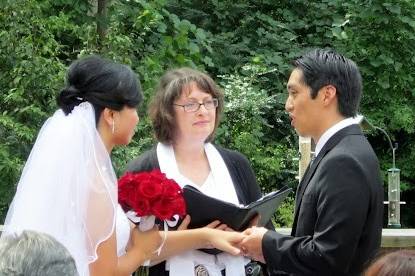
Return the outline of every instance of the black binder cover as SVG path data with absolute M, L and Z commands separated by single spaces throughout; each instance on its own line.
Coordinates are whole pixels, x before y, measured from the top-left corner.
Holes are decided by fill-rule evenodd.
M 189 228 L 194 228 L 203 227 L 215 220 L 219 220 L 236 231 L 243 231 L 248 227 L 251 220 L 258 214 L 260 215 L 258 226 L 264 226 L 271 218 L 275 211 L 291 191 L 292 189 L 285 186 L 279 190 L 270 193 L 246 206 L 240 206 L 214 198 L 208 196 L 204 194 L 196 188 L 189 185 L 183 186 L 183 192 L 186 203 L 187 212 L 191 217 Z

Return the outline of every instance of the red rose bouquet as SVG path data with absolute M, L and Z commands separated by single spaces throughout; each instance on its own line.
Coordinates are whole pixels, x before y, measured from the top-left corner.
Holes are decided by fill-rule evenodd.
M 172 227 L 177 224 L 179 217 L 183 217 L 186 213 L 186 207 L 182 189 L 174 180 L 169 179 L 159 170 L 136 173 L 128 172 L 118 180 L 118 197 L 119 203 L 132 221 L 139 224 L 140 230 L 144 231 L 153 227 L 156 219 L 163 221 Z

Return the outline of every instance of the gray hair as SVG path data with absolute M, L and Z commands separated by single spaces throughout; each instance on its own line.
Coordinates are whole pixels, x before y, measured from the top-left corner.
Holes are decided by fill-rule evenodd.
M 25 276 L 49 276 L 62 275 L 73 276 L 78 275 L 74 259 L 66 248 L 54 238 L 46 234 L 27 230 L 18 235 L 14 235 L 2 236 L 0 240 L 0 275 Z

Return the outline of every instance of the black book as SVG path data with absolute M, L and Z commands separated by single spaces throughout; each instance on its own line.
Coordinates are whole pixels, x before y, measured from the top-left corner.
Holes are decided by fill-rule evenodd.
M 240 206 L 205 195 L 201 191 L 194 187 L 189 185 L 183 186 L 183 192 L 186 204 L 187 213 L 191 216 L 191 220 L 189 228 L 196 228 L 203 227 L 215 220 L 218 220 L 237 231 L 242 231 L 246 229 L 253 218 L 258 214 L 260 215 L 258 226 L 263 226 L 267 224 L 276 210 L 291 191 L 292 189 L 285 186 L 279 190 L 272 192 L 253 202 L 245 206 Z

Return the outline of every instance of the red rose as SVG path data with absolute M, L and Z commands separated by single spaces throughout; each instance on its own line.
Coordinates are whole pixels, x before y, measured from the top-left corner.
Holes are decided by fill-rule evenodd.
M 118 192 L 119 201 L 124 210 L 127 211 L 132 210 L 136 212 L 138 216 L 144 216 L 153 215 L 162 220 L 170 219 L 175 215 L 184 216 L 186 212 L 185 202 L 183 196 L 181 187 L 173 180 L 167 179 L 166 175 L 157 170 L 150 171 L 152 172 L 127 173 L 119 179 L 118 183 L 119 193 Z
M 186 206 L 185 201 L 183 197 L 178 197 L 170 201 L 172 211 L 173 213 L 178 215 L 181 217 L 185 215 L 186 213 Z
M 152 211 L 153 211 L 155 216 L 160 219 L 162 220 L 171 219 L 175 213 L 173 212 L 175 211 L 168 207 L 170 206 L 171 200 L 167 199 L 161 199 L 159 200 L 154 202 L 153 206 L 152 207 Z
M 157 183 L 162 183 L 163 181 L 167 179 L 166 175 L 159 170 L 152 170 L 150 173 L 150 174 L 154 181 L 159 182 Z
M 157 184 L 153 177 L 149 177 L 151 178 L 143 179 L 142 181 L 138 187 L 138 191 L 137 191 L 139 194 L 147 199 L 154 199 L 158 197 L 162 194 L 163 190 L 162 186 Z
M 133 200 L 131 200 L 131 195 L 135 193 L 134 189 L 135 191 L 134 177 L 132 173 L 128 173 L 121 178 L 120 179 L 118 183 L 119 186 L 118 199 L 121 205 L 124 209 L 128 209 L 132 207 Z
M 181 187 L 175 182 L 169 179 L 165 179 L 163 182 L 163 197 L 170 198 L 174 198 L 178 196 L 182 191 Z
M 151 215 L 151 211 L 150 213 L 151 208 L 150 203 L 147 199 L 138 197 L 134 203 L 133 208 L 135 212 L 136 212 L 138 216 L 144 216 Z

